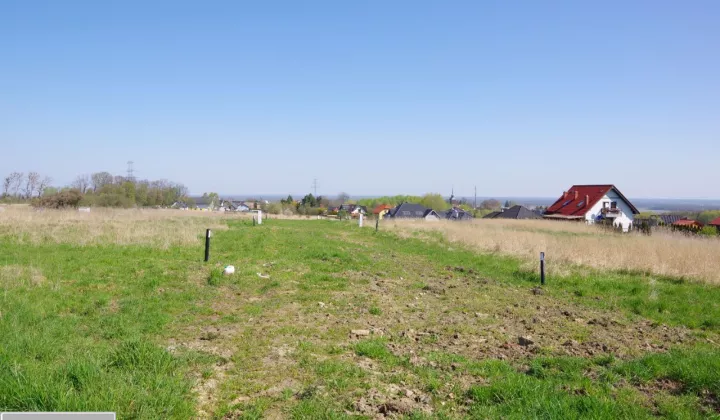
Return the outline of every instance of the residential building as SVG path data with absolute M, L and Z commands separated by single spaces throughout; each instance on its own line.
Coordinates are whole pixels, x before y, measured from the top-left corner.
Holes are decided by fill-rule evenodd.
M 709 226 L 713 226 L 717 228 L 719 234 L 720 232 L 720 217 L 717 218 L 708 223 Z
M 490 213 L 482 218 L 491 219 L 542 219 L 542 217 L 535 212 L 530 210 L 523 206 L 519 205 L 515 205 L 503 211 Z
M 552 205 L 547 209 L 543 217 L 547 219 L 583 221 L 590 224 L 605 220 L 612 221 L 613 226 L 622 228 L 625 233 L 631 229 L 635 215 L 640 214 L 637 209 L 614 185 L 608 184 L 606 185 L 574 185 L 567 191 L 563 192 L 562 196 Z
M 678 230 L 695 232 L 703 228 L 703 224 L 695 220 L 685 218 L 676 221 L 671 225 L 673 229 Z
M 406 219 L 414 219 L 437 220 L 441 219 L 440 215 L 432 209 L 428 209 L 420 204 L 410 203 L 402 203 L 389 211 L 386 215 L 385 218 Z
M 454 207 L 450 209 L 443 212 L 437 213 L 444 219 L 455 221 L 466 220 L 472 220 L 473 218 L 472 214 L 459 207 Z
M 373 213 L 378 219 L 382 219 L 393 207 L 389 205 L 385 204 L 381 204 L 376 207 L 373 211 Z
M 343 204 L 339 207 L 338 211 L 344 211 L 351 215 L 351 216 L 356 217 L 360 214 L 366 215 L 367 213 L 367 208 L 366 206 L 362 206 L 355 204 Z

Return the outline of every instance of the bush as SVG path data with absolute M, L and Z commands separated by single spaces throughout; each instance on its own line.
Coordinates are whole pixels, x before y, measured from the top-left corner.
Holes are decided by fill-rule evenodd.
M 267 213 L 277 215 L 281 214 L 282 210 L 282 205 L 279 203 L 271 203 L 266 206 L 266 209 Z
M 33 203 L 36 206 L 56 209 L 67 208 L 77 208 L 84 196 L 77 190 L 72 189 L 43 197 Z
M 718 229 L 713 226 L 704 226 L 699 232 L 700 235 L 707 236 L 717 236 L 718 234 Z
M 125 196 L 121 194 L 111 193 L 106 194 L 102 194 L 96 197 L 95 204 L 102 207 L 122 207 L 127 208 L 133 206 L 133 203 Z

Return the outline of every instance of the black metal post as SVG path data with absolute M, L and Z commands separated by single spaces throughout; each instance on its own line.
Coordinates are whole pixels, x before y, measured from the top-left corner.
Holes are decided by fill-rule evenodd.
M 211 231 L 210 229 L 206 229 L 205 246 L 205 252 L 204 261 L 207 262 L 209 261 L 210 245 Z
M 541 281 L 541 285 L 545 285 L 545 253 L 541 251 L 540 256 L 540 267 Z
M 376 222 L 375 231 L 378 232 L 379 224 L 379 219 L 380 221 L 379 217 L 381 216 L 378 216 L 377 220 L 376 218 Z

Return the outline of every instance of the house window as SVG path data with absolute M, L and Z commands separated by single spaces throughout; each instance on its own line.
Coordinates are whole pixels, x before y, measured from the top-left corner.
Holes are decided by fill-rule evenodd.
M 572 200 L 569 200 L 567 201 L 563 204 L 563 207 L 568 205 Z
M 577 207 L 582 207 L 585 203 L 584 199 L 583 201 L 580 201 L 577 205 Z
M 401 213 L 405 216 L 408 216 L 412 213 L 409 211 L 404 211 Z
M 611 204 L 611 209 L 617 209 L 617 202 L 613 201 Z

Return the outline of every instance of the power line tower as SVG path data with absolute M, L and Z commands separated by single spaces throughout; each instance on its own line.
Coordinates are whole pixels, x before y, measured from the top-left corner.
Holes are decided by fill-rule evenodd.
M 314 196 L 317 197 L 317 188 L 318 186 L 317 179 L 316 177 L 313 181 L 312 187 L 314 192 Z
M 474 190 L 474 204 L 473 209 L 476 209 L 477 207 L 477 188 L 475 185 Z
M 128 161 L 127 164 L 128 165 L 127 170 L 127 179 L 132 182 L 135 182 L 134 169 L 134 162 L 132 161 Z

